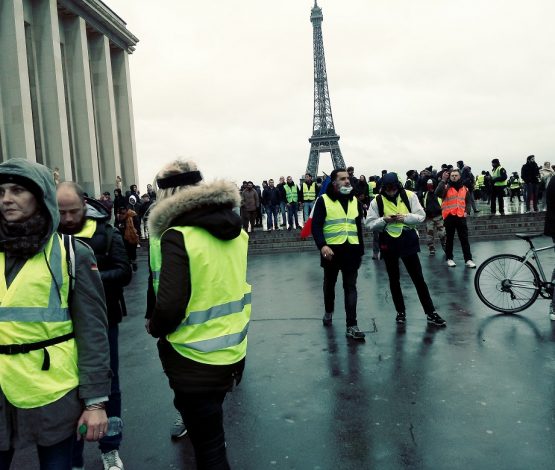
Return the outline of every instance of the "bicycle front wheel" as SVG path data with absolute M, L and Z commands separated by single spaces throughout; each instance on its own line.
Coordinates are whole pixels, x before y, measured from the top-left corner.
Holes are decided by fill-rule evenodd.
M 515 313 L 526 309 L 534 303 L 540 292 L 540 280 L 537 270 L 528 262 L 524 262 L 524 257 L 508 254 L 500 254 L 492 257 L 483 262 L 479 267 L 474 278 L 475 289 L 481 301 L 493 310 L 503 313 Z

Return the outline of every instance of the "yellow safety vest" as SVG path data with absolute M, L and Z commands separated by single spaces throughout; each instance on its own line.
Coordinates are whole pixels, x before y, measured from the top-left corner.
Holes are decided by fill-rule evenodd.
M 327 245 L 339 245 L 347 242 L 354 245 L 359 244 L 359 240 L 356 223 L 356 217 L 359 215 L 358 210 L 358 204 L 356 198 L 349 199 L 347 214 L 338 200 L 334 201 L 325 194 L 323 196 L 326 209 L 326 216 L 323 231 Z
M 494 179 L 501 176 L 501 170 L 504 169 L 500 166 L 498 167 L 492 171 L 492 178 Z M 494 186 L 500 187 L 504 187 L 507 185 L 506 180 L 504 181 L 496 181 L 494 184 Z
M 197 362 L 213 365 L 227 365 L 236 363 L 245 357 L 247 345 L 247 334 L 251 311 L 251 286 L 246 282 L 248 237 L 244 231 L 235 239 L 226 241 L 216 238 L 204 229 L 197 227 L 172 227 L 168 229 L 180 232 L 183 236 L 190 266 L 191 284 L 191 296 L 184 312 L 182 321 L 175 331 L 166 336 L 167 340 L 180 355 Z M 160 274 L 163 263 L 160 243 L 160 239 L 150 237 L 150 261 L 155 294 L 158 290 Z
M 311 202 L 309 201 L 314 201 L 314 200 L 316 196 L 315 189 L 316 185 L 313 182 L 309 190 L 307 183 L 303 183 L 303 195 L 304 201 Z
M 295 202 L 299 201 L 298 200 L 298 192 L 297 188 L 295 184 L 291 187 L 286 183 L 285 182 L 284 187 L 286 194 L 286 199 L 288 203 Z
M 66 252 L 62 240 L 57 234 L 53 234 L 44 250 L 27 260 L 8 288 L 5 276 L 5 253 L 0 251 L 0 345 L 18 345 L 34 343 L 50 340 L 73 332 L 73 324 L 70 317 L 68 302 L 70 283 L 66 261 Z M 77 349 L 73 338 L 45 348 L 15 355 L 0 354 L 0 386 L 8 401 L 16 407 L 25 409 L 40 407 L 54 402 L 78 386 Z M 40 370 L 48 356 L 52 365 L 46 370 Z
M 513 180 L 510 186 L 511 189 L 519 189 L 521 187 L 521 183 L 519 179 L 513 179 Z
M 481 174 L 476 177 L 476 184 L 478 189 L 480 189 L 484 187 L 486 185 L 484 184 L 485 176 Z
M 384 205 L 384 217 L 400 214 L 409 214 L 410 212 L 409 208 L 405 204 L 399 194 L 397 197 L 396 204 L 393 203 L 386 198 L 382 196 L 382 200 Z M 403 229 L 414 229 L 414 228 L 404 223 L 400 222 L 396 222 L 394 223 L 387 223 L 385 229 L 387 233 L 391 236 L 395 238 L 399 237 L 402 233 Z M 410 199 L 413 193 L 410 190 L 406 190 L 407 197 Z
M 372 196 L 377 193 L 376 190 L 377 184 L 375 181 L 371 181 L 368 183 L 369 187 L 369 196 L 373 197 Z
M 87 219 L 85 223 L 80 232 L 74 235 L 77 238 L 89 238 L 89 239 L 93 237 L 96 231 L 97 225 L 97 221 L 93 219 Z

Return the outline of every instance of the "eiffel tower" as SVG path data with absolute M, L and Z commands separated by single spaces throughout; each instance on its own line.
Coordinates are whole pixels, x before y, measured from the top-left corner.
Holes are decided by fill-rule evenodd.
M 332 114 L 328 86 L 322 32 L 322 25 L 323 17 L 322 10 L 315 0 L 310 19 L 313 26 L 314 74 L 314 105 L 313 132 L 309 141 L 311 144 L 308 163 L 306 172 L 316 177 L 318 170 L 320 153 L 325 152 L 330 152 L 334 169 L 339 168 L 345 168 L 345 164 L 338 143 L 340 137 L 336 134 Z

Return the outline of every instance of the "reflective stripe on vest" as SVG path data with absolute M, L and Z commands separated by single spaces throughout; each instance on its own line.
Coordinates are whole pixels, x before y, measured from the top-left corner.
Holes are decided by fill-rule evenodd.
M 189 259 L 191 282 L 191 295 L 181 323 L 173 333 L 167 335 L 167 339 L 178 353 L 194 361 L 214 365 L 223 365 L 236 363 L 246 355 L 247 337 L 251 308 L 251 287 L 246 281 L 248 237 L 244 231 L 233 240 L 224 241 L 212 236 L 206 230 L 196 227 L 173 227 L 167 230 L 175 230 L 182 234 Z M 163 263 L 159 240 L 151 236 L 150 245 L 150 259 L 154 291 L 158 292 L 160 274 Z
M 93 219 L 86 219 L 86 221 L 80 232 L 75 234 L 74 237 L 79 238 L 86 238 L 91 239 L 94 235 L 96 231 L 97 225 L 97 221 Z
M 391 202 L 387 198 L 382 196 L 382 200 L 384 205 L 384 217 L 390 216 L 398 214 L 409 214 L 410 212 L 409 208 L 405 204 L 402 200 L 402 198 L 398 195 L 395 203 Z M 396 222 L 394 223 L 387 223 L 385 227 L 385 231 L 394 238 L 398 238 L 402 233 L 403 229 L 414 229 L 410 226 L 401 222 Z M 407 197 L 410 199 L 413 193 L 410 190 L 406 190 Z
M 466 217 L 466 211 L 465 213 L 466 203 L 465 199 L 468 191 L 466 186 L 461 186 L 460 190 L 456 190 L 453 186 L 449 188 L 446 194 L 446 196 L 442 204 L 442 216 L 444 220 L 450 215 L 454 215 L 458 217 Z
M 504 169 L 500 166 L 498 167 L 492 171 L 492 178 L 494 179 L 501 176 L 501 170 L 503 170 Z M 506 180 L 502 181 L 496 181 L 494 184 L 494 186 L 503 187 L 507 185 Z
M 69 281 L 65 249 L 59 236 L 54 233 L 43 250 L 27 260 L 8 288 L 5 276 L 5 253 L 0 251 L 0 333 L 0 345 L 35 343 L 48 340 L 72 333 L 73 327 L 68 308 Z M 4 394 L 10 403 L 19 408 L 34 408 L 44 406 L 54 402 L 78 386 L 77 351 L 74 339 L 70 339 L 46 348 L 25 353 L 10 355 L 0 354 L 0 385 Z M 47 370 L 41 370 L 45 357 L 45 349 L 50 357 L 51 367 Z
M 323 198 L 326 209 L 326 216 L 323 231 L 327 245 L 339 245 L 347 242 L 354 245 L 359 244 L 358 233 L 356 223 L 356 217 L 358 217 L 358 204 L 356 198 L 351 198 L 348 203 L 348 209 L 346 214 L 339 200 L 333 201 L 324 193 Z
M 286 183 L 284 186 L 285 191 L 286 195 L 286 199 L 288 203 L 295 202 L 299 201 L 298 200 L 298 192 L 297 188 L 295 184 L 291 187 Z
M 514 179 L 511 184 L 510 187 L 512 189 L 519 189 L 521 187 L 520 180 L 518 179 Z
M 317 186 L 313 182 L 309 190 L 307 183 L 303 183 L 303 199 L 308 202 L 312 201 L 316 198 L 315 187 Z

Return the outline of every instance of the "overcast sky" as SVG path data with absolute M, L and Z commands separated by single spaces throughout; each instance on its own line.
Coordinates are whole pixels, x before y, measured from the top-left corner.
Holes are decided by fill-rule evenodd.
M 537 162 L 555 161 L 555 36 L 552 23 L 555 16 L 554 0 L 318 0 L 324 14 L 323 33 L 333 118 L 346 164 L 355 166 L 355 174 L 375 174 L 385 169 L 401 171 L 465 160 L 475 171 L 488 168 L 492 157 L 498 157 L 508 171 L 519 170 L 527 155 L 535 153 Z M 301 177 L 307 166 L 313 115 L 313 66 L 311 0 L 159 0 L 105 0 L 140 40 L 130 62 L 140 185 L 142 190 L 163 164 L 179 156 L 194 159 L 207 179 L 223 176 L 237 182 L 286 176 Z M 319 171 L 331 172 L 330 157 L 322 155 Z

